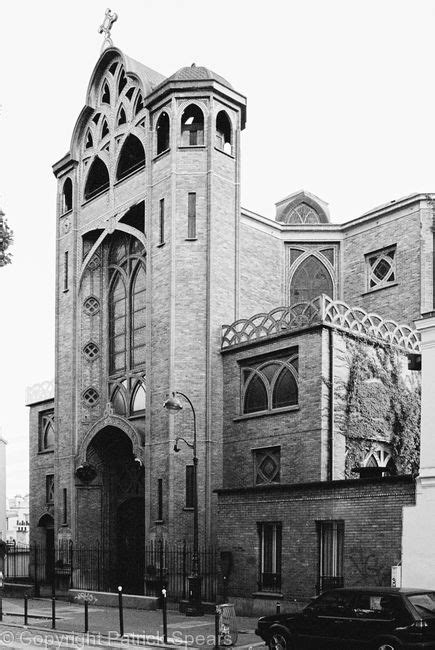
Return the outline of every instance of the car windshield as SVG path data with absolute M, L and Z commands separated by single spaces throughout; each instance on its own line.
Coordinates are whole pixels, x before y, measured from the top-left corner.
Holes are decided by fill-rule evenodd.
M 417 611 L 422 618 L 435 618 L 435 592 L 428 592 L 426 593 L 416 594 L 408 596 L 409 601 Z

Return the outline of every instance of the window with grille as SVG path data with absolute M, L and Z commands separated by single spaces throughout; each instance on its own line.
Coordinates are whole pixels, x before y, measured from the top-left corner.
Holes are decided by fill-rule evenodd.
M 269 591 L 276 592 L 281 589 L 281 561 L 282 539 L 282 526 L 281 522 L 262 522 L 257 524 L 259 539 L 259 547 L 260 551 L 259 564 L 259 587 L 260 591 Z
M 280 482 L 280 447 L 271 447 L 253 450 L 254 460 L 254 485 L 266 485 Z
M 53 504 L 54 502 L 54 476 L 55 475 L 51 474 L 50 475 L 46 475 L 46 503 L 49 504 Z
M 281 408 L 296 407 L 298 403 L 298 355 L 296 351 L 283 358 L 253 362 L 242 366 L 242 388 L 241 392 L 242 414 L 248 414 L 262 412 L 271 412 Z
M 90 296 L 84 302 L 84 309 L 87 314 L 91 316 L 95 315 L 99 311 L 100 307 L 100 304 L 97 298 Z
M 54 414 L 54 410 L 49 410 L 40 412 L 39 417 L 39 451 L 54 451 L 55 441 Z
M 343 568 L 344 546 L 344 522 L 340 520 L 330 520 L 326 521 L 316 521 L 317 526 L 319 557 L 319 572 L 317 589 L 319 593 L 331 588 L 342 587 L 344 583 Z
M 100 351 L 98 345 L 93 342 L 89 342 L 84 346 L 83 351 L 84 354 L 86 358 L 90 361 L 92 361 L 98 357 Z
M 92 387 L 89 387 L 83 394 L 83 401 L 89 406 L 94 406 L 99 400 L 99 394 L 97 390 Z
M 392 284 L 396 283 L 396 246 L 391 246 L 391 247 L 366 255 L 367 281 L 367 286 L 368 290 L 386 287 Z

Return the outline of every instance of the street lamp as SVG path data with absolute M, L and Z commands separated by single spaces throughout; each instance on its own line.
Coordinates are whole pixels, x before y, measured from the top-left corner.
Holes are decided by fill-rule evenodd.
M 174 448 L 174 452 L 179 452 L 178 442 L 182 440 L 193 452 L 193 544 L 192 571 L 189 577 L 189 603 L 186 609 L 186 616 L 203 615 L 201 603 L 201 577 L 199 569 L 198 534 L 198 497 L 197 474 L 198 459 L 197 456 L 197 440 L 196 417 L 195 410 L 191 401 L 185 394 L 179 391 L 174 391 L 171 396 L 164 403 L 163 407 L 173 414 L 182 410 L 183 405 L 176 395 L 183 397 L 187 401 L 191 408 L 193 416 L 193 444 L 180 436 L 176 437 Z

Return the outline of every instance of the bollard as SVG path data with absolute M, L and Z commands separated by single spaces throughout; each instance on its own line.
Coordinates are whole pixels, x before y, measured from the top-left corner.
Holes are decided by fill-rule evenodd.
M 118 598 L 119 618 L 119 622 L 120 636 L 122 637 L 124 634 L 123 610 L 122 595 L 122 586 L 118 586 Z
M 88 606 L 89 604 L 87 600 L 85 598 L 84 605 L 84 631 L 86 634 L 89 630 L 88 617 Z
M 28 624 L 28 597 L 27 593 L 24 597 L 24 625 L 27 626 Z
M 280 602 L 277 602 L 276 605 L 276 614 L 279 615 L 280 613 Z
M 3 601 L 2 603 L 3 597 L 4 575 L 2 570 L 0 570 L 0 621 L 4 620 L 3 619 Z
M 167 613 L 166 590 L 167 589 L 163 588 L 161 594 L 162 592 L 162 603 L 163 625 L 163 635 L 164 643 L 167 644 Z
M 219 650 L 219 639 L 220 619 L 220 609 L 218 605 L 216 605 L 215 612 L 215 644 L 214 646 L 215 650 Z
M 53 596 L 51 600 L 52 602 L 51 601 L 52 609 L 51 607 L 52 621 L 52 629 L 55 629 L 56 627 L 55 613 L 56 603 L 56 598 Z

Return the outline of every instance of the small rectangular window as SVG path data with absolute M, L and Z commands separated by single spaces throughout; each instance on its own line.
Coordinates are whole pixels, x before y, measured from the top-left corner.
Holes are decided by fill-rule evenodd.
M 51 474 L 50 475 L 46 475 L 46 503 L 49 504 L 53 504 L 54 502 L 54 476 L 55 475 Z
M 165 204 L 164 206 L 165 201 L 164 199 L 160 199 L 159 212 L 159 244 L 163 244 L 165 240 Z
M 69 282 L 68 273 L 68 251 L 65 251 L 64 256 L 64 291 L 68 291 L 68 280 Z
M 269 447 L 253 450 L 254 462 L 254 485 L 265 485 L 269 484 L 280 483 L 280 447 Z
M 63 487 L 63 524 L 67 524 L 68 522 L 68 517 L 67 498 L 67 489 Z
M 260 553 L 259 570 L 259 587 L 261 591 L 279 591 L 281 588 L 281 560 L 282 538 L 282 526 L 281 522 L 262 522 L 257 524 L 258 528 Z
M 163 519 L 163 479 L 159 478 L 161 479 L 158 479 L 158 514 L 157 519 L 160 521 L 164 520 Z
M 187 235 L 188 239 L 196 239 L 196 193 L 188 193 L 188 233 Z
M 185 505 L 186 508 L 194 508 L 194 501 L 195 503 L 194 494 L 194 466 L 189 464 L 186 468 L 186 482 Z

